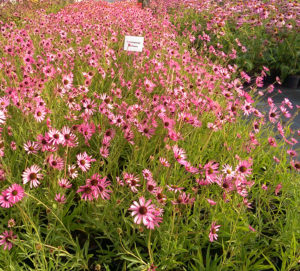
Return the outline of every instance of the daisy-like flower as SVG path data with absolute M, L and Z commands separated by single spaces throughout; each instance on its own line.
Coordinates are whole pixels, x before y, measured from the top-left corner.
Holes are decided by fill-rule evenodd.
M 110 199 L 110 194 L 112 191 L 107 189 L 107 187 L 111 185 L 110 181 L 106 179 L 108 178 L 106 177 L 102 178 L 101 178 L 98 183 L 98 189 L 100 197 L 104 200 L 106 200 Z
M 56 194 L 54 199 L 56 199 L 54 200 L 61 204 L 65 204 L 66 203 L 66 199 L 65 195 L 58 193 L 59 194 Z
M 42 170 L 36 165 L 32 165 L 31 167 L 26 169 L 23 173 L 22 176 L 23 184 L 25 184 L 28 182 L 30 182 L 30 188 L 35 187 L 37 187 L 40 183 L 39 179 L 40 181 L 43 177 L 43 174 L 39 173 Z
M 72 88 L 73 78 L 73 74 L 68 74 L 70 75 L 64 75 L 62 79 L 63 87 L 68 90 Z
M 126 184 L 127 183 L 132 191 L 132 192 L 137 193 L 138 191 L 137 187 L 142 186 L 138 183 L 140 182 L 139 178 L 133 175 L 134 174 L 123 173 L 123 177 Z
M 195 200 L 195 198 L 190 198 L 190 194 L 186 194 L 185 192 L 180 192 L 176 200 L 173 200 L 171 201 L 173 205 L 183 204 L 184 205 L 189 204 L 193 204 L 193 203 Z
M 65 189 L 68 189 L 72 187 L 72 185 L 67 179 L 63 178 L 58 181 L 59 186 Z
M 45 109 L 45 107 L 41 106 L 40 106 L 36 108 L 34 114 L 34 118 L 35 118 L 37 122 L 42 122 L 45 118 L 47 113 Z
M 252 162 L 251 160 L 247 161 L 248 160 L 242 160 L 244 161 L 240 161 L 240 162 L 236 168 L 236 173 L 243 176 L 247 176 L 251 175 L 252 171 L 251 165 L 252 167 Z
M 79 153 L 81 154 L 76 155 L 77 159 L 77 164 L 82 171 L 84 172 L 88 171 L 91 165 L 91 162 L 97 161 L 96 160 L 92 158 L 85 152 L 83 153 Z
M 5 114 L 1 109 L 0 112 L 0 124 L 6 123 L 5 122 L 6 118 Z
M 277 147 L 277 144 L 275 138 L 271 137 L 269 137 L 268 140 L 270 146 Z
M 58 170 L 63 170 L 64 168 L 64 162 L 63 158 L 62 158 L 58 156 L 54 156 L 52 153 L 46 160 L 51 167 Z
M 9 208 L 13 206 L 13 203 L 8 199 L 8 195 L 7 190 L 6 190 L 2 191 L 2 192 L 0 196 L 0 206 L 3 208 Z
M 176 193 L 179 192 L 184 189 L 184 187 L 180 187 L 176 185 L 167 185 L 168 190 Z
M 155 195 L 156 193 L 156 189 L 157 183 L 153 180 L 148 180 L 147 183 L 147 189 L 150 193 Z
M 4 245 L 4 248 L 2 249 L 7 250 L 5 249 L 10 250 L 12 248 L 13 244 L 13 243 L 10 241 L 15 239 L 17 238 L 16 234 L 15 236 L 11 230 L 8 232 L 7 230 L 3 232 L 1 236 L 0 234 L 0 245 Z
M 216 225 L 216 222 L 213 222 L 211 226 L 209 234 L 209 238 L 210 242 L 214 242 L 212 241 L 217 240 L 218 236 L 217 232 L 219 231 L 220 225 Z
M 28 155 L 29 154 L 36 154 L 38 152 L 41 147 L 39 143 L 30 141 L 26 141 L 28 142 L 24 144 L 24 148 Z
M 64 141 L 63 145 L 65 146 L 72 147 L 70 148 L 77 146 L 78 144 L 76 135 L 72 133 L 70 128 L 66 126 L 64 126 L 61 131 L 61 133 L 64 139 Z
M 277 107 L 276 106 L 272 106 L 269 112 L 269 119 L 271 123 L 277 123 L 275 122 L 279 119 L 279 115 L 277 111 Z
M 23 187 L 18 184 L 12 184 L 6 191 L 7 199 L 13 204 L 17 203 L 17 202 L 21 201 L 24 196 L 24 191 Z
M 141 224 L 142 221 L 145 226 L 146 226 L 150 223 L 148 222 L 154 220 L 155 216 L 154 216 L 153 212 L 155 212 L 155 205 L 153 204 L 151 204 L 151 199 L 149 199 L 146 203 L 144 197 L 140 197 L 139 200 L 139 202 L 135 201 L 133 203 L 130 207 L 129 210 L 132 211 L 131 215 L 134 216 L 134 223 L 139 224 Z
M 77 193 L 81 193 L 82 191 L 82 196 L 80 197 L 86 201 L 87 200 L 92 201 L 94 198 L 95 189 L 91 189 L 93 188 L 89 185 L 83 185 L 85 186 L 80 186 L 78 190 L 77 189 Z
M 78 171 L 76 170 L 76 166 L 74 165 L 68 165 L 68 174 L 71 179 L 74 179 L 78 177 Z
M 8 228 L 11 228 L 15 226 L 16 224 L 15 220 L 12 218 L 8 220 L 8 226 L 7 224 Z
M 47 140 L 49 144 L 55 145 L 64 144 L 64 137 L 61 132 L 55 129 L 50 129 L 50 130 L 47 134 L 48 140 Z
M 176 145 L 172 147 L 174 155 L 174 156 L 176 160 L 180 163 L 184 162 L 186 159 L 186 154 L 184 149 L 180 148 Z
M 148 181 L 154 180 L 153 179 L 153 177 L 151 171 L 147 169 L 145 169 L 141 172 L 143 173 L 143 177 Z
M 162 165 L 166 167 L 170 167 L 170 163 L 168 162 L 166 158 L 160 157 L 159 160 Z
M 224 165 L 223 166 L 222 172 L 227 176 L 225 177 L 234 177 L 235 175 L 235 171 L 231 168 L 233 167 L 227 164 L 226 164 Z

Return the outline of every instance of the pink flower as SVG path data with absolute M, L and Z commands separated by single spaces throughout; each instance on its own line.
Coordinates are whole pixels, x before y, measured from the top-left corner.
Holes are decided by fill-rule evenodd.
M 0 206 L 3 208 L 9 208 L 13 206 L 13 204 L 8 198 L 7 190 L 6 190 L 2 191 L 2 192 L 0 196 Z
M 76 167 L 75 165 L 68 165 L 68 174 L 71 179 L 73 179 L 77 178 L 78 174 L 78 170 L 77 172 Z
M 210 199 L 206 199 L 210 205 L 215 205 L 218 204 L 214 201 Z
M 11 230 L 8 232 L 9 231 L 4 231 L 0 237 L 0 245 L 4 245 L 4 250 L 10 250 L 12 248 L 13 244 L 13 243 L 10 241 L 15 239 L 17 238 L 16 234 L 15 236 Z
M 66 203 L 66 199 L 65 195 L 58 193 L 59 194 L 56 194 L 54 199 L 56 199 L 54 200 L 61 204 L 65 204 Z
M 253 231 L 251 232 L 256 232 L 256 231 L 250 224 L 249 226 L 249 230 Z
M 270 145 L 271 146 L 276 147 L 277 145 L 275 138 L 271 137 L 270 138 L 269 136 L 268 141 Z
M 166 167 L 170 167 L 170 163 L 168 162 L 166 158 L 160 157 L 159 160 L 162 165 Z
M 141 224 L 142 221 L 144 225 L 147 226 L 154 220 L 155 220 L 155 205 L 153 204 L 151 204 L 151 199 L 149 199 L 146 203 L 144 197 L 140 197 L 139 200 L 139 202 L 135 201 L 133 203 L 130 207 L 129 210 L 132 211 L 131 215 L 134 216 L 134 223 L 139 224 Z M 152 225 L 151 228 L 153 227 L 154 229 L 154 225 Z
M 219 231 L 220 225 L 216 225 L 216 222 L 213 222 L 211 226 L 209 234 L 209 238 L 210 242 L 214 242 L 212 241 L 217 240 L 218 236 L 217 232 Z
M 282 188 L 282 184 L 281 183 L 277 185 L 275 189 L 275 195 L 277 196 L 281 190 Z
M 236 168 L 236 173 L 243 176 L 247 176 L 251 175 L 252 171 L 251 165 L 252 167 L 252 162 L 250 158 L 247 162 L 247 160 L 240 161 L 240 162 Z
M 36 165 L 32 165 L 31 167 L 26 169 L 23 173 L 22 176 L 23 184 L 25 184 L 28 182 L 30 182 L 30 188 L 35 187 L 36 187 L 40 184 L 39 180 L 43 178 L 43 174 L 39 173 L 39 172 L 41 169 Z
M 140 185 L 139 182 L 140 182 L 139 178 L 133 175 L 134 174 L 129 174 L 124 172 L 123 175 L 123 176 L 125 183 L 127 183 L 132 191 L 132 192 L 136 193 L 138 192 L 137 187 L 141 186 Z
M 85 186 L 80 186 L 78 190 L 77 189 L 77 193 L 83 192 L 82 196 L 80 197 L 86 201 L 87 200 L 92 201 L 94 198 L 94 189 L 89 185 L 83 185 Z
M 77 155 L 76 154 L 77 160 L 77 164 L 82 171 L 84 172 L 88 171 L 91 165 L 91 162 L 97 161 L 96 160 L 91 158 L 86 152 L 82 153 L 81 153 Z
M 39 144 L 35 142 L 27 141 L 28 142 L 24 144 L 24 148 L 28 155 L 29 154 L 36 154 L 40 148 L 40 145 Z
M 58 181 L 59 186 L 63 188 L 68 189 L 72 187 L 72 185 L 67 179 L 63 178 Z
M 18 184 L 12 184 L 6 191 L 6 195 L 8 200 L 13 204 L 17 203 L 17 202 L 21 201 L 24 196 L 24 191 L 23 187 Z

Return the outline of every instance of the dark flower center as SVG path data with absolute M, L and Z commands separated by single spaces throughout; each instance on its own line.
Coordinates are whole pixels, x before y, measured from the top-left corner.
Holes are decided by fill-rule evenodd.
M 145 206 L 141 206 L 139 209 L 139 214 L 144 215 L 147 213 L 147 208 Z
M 13 190 L 12 193 L 13 196 L 15 196 L 19 193 L 18 192 L 17 190 Z
M 148 185 L 148 191 L 153 191 L 154 187 L 153 185 Z
M 247 170 L 248 169 L 244 166 L 240 166 L 239 169 L 240 172 L 245 173 Z
M 31 173 L 29 176 L 30 180 L 35 180 L 37 178 L 37 174 L 35 173 Z

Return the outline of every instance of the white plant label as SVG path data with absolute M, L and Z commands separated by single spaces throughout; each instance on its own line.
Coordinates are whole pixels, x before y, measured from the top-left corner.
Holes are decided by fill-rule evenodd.
M 144 37 L 132 36 L 125 36 L 124 49 L 124 50 L 129 51 L 142 52 L 143 48 L 144 41 Z

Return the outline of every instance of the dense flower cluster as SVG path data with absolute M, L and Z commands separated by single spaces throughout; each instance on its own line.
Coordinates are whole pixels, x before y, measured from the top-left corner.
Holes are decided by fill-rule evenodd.
M 285 122 L 292 118 L 295 107 L 287 97 L 278 105 L 270 97 L 265 111 L 258 109 L 255 102 L 258 97 L 275 91 L 272 85 L 265 90 L 256 91 L 262 84 L 267 71 L 266 67 L 258 74 L 250 92 L 242 84 L 251 82 L 251 77 L 235 65 L 228 64 L 231 57 L 214 48 L 207 49 L 223 57 L 224 63 L 211 60 L 193 48 L 192 35 L 186 40 L 179 35 L 167 12 L 177 1 L 161 1 L 156 10 L 140 9 L 131 1 L 110 4 L 102 1 L 75 3 L 66 7 L 56 14 L 48 14 L 43 10 L 36 10 L 36 17 L 24 18 L 22 25 L 0 22 L 0 157 L 0 182 L 1 188 L 0 205 L 5 216 L 9 225 L 22 224 L 19 210 L 37 204 L 37 211 L 32 211 L 32 218 L 38 213 L 29 226 L 39 220 L 47 224 L 33 229 L 45 239 L 44 247 L 63 251 L 60 245 L 46 244 L 58 223 L 64 231 L 73 230 L 67 238 L 71 239 L 62 255 L 69 255 L 77 232 L 97 229 L 99 223 L 104 226 L 97 233 L 105 234 L 112 228 L 118 228 L 118 240 L 109 232 L 109 240 L 121 245 L 123 250 L 117 255 L 127 252 L 127 244 L 123 245 L 122 226 L 127 232 L 139 230 L 171 231 L 177 237 L 181 232 L 175 227 L 190 223 L 184 240 L 191 234 L 203 234 L 203 243 L 227 237 L 222 233 L 232 221 L 225 226 L 226 216 L 217 214 L 227 208 L 245 216 L 241 221 L 253 232 L 251 211 L 255 212 L 256 199 L 253 195 L 259 191 L 278 198 L 284 189 L 285 179 L 270 174 L 279 174 L 285 167 L 289 170 L 285 177 L 299 171 L 299 163 L 295 147 L 300 131 L 293 131 Z M 145 36 L 145 44 L 141 53 L 123 51 L 124 35 Z M 11 229 L 0 236 L 0 244 L 10 251 L 16 236 Z M 270 181 L 262 174 L 260 150 L 267 153 Z M 181 1 L 190 8 L 202 10 L 207 1 Z M 213 32 L 215 23 L 222 26 L 224 19 L 219 16 L 208 26 Z M 255 9 L 255 14 L 268 14 L 259 4 Z M 226 19 L 235 12 L 226 4 Z M 210 37 L 203 32 L 201 39 L 208 41 Z M 168 251 L 172 244 L 171 237 L 164 251 Z M 18 238 L 28 238 L 21 230 Z M 148 250 L 151 243 L 151 231 L 149 235 Z M 251 19 L 241 17 L 238 22 Z M 289 19 L 283 16 L 282 20 L 288 23 Z M 117 217 L 118 221 L 111 219 L 109 215 Z M 171 227 L 164 227 L 164 223 L 170 223 Z M 242 227 L 234 225 L 234 231 Z M 45 214 L 39 208 L 46 208 Z M 60 238 L 54 237 L 54 243 Z

